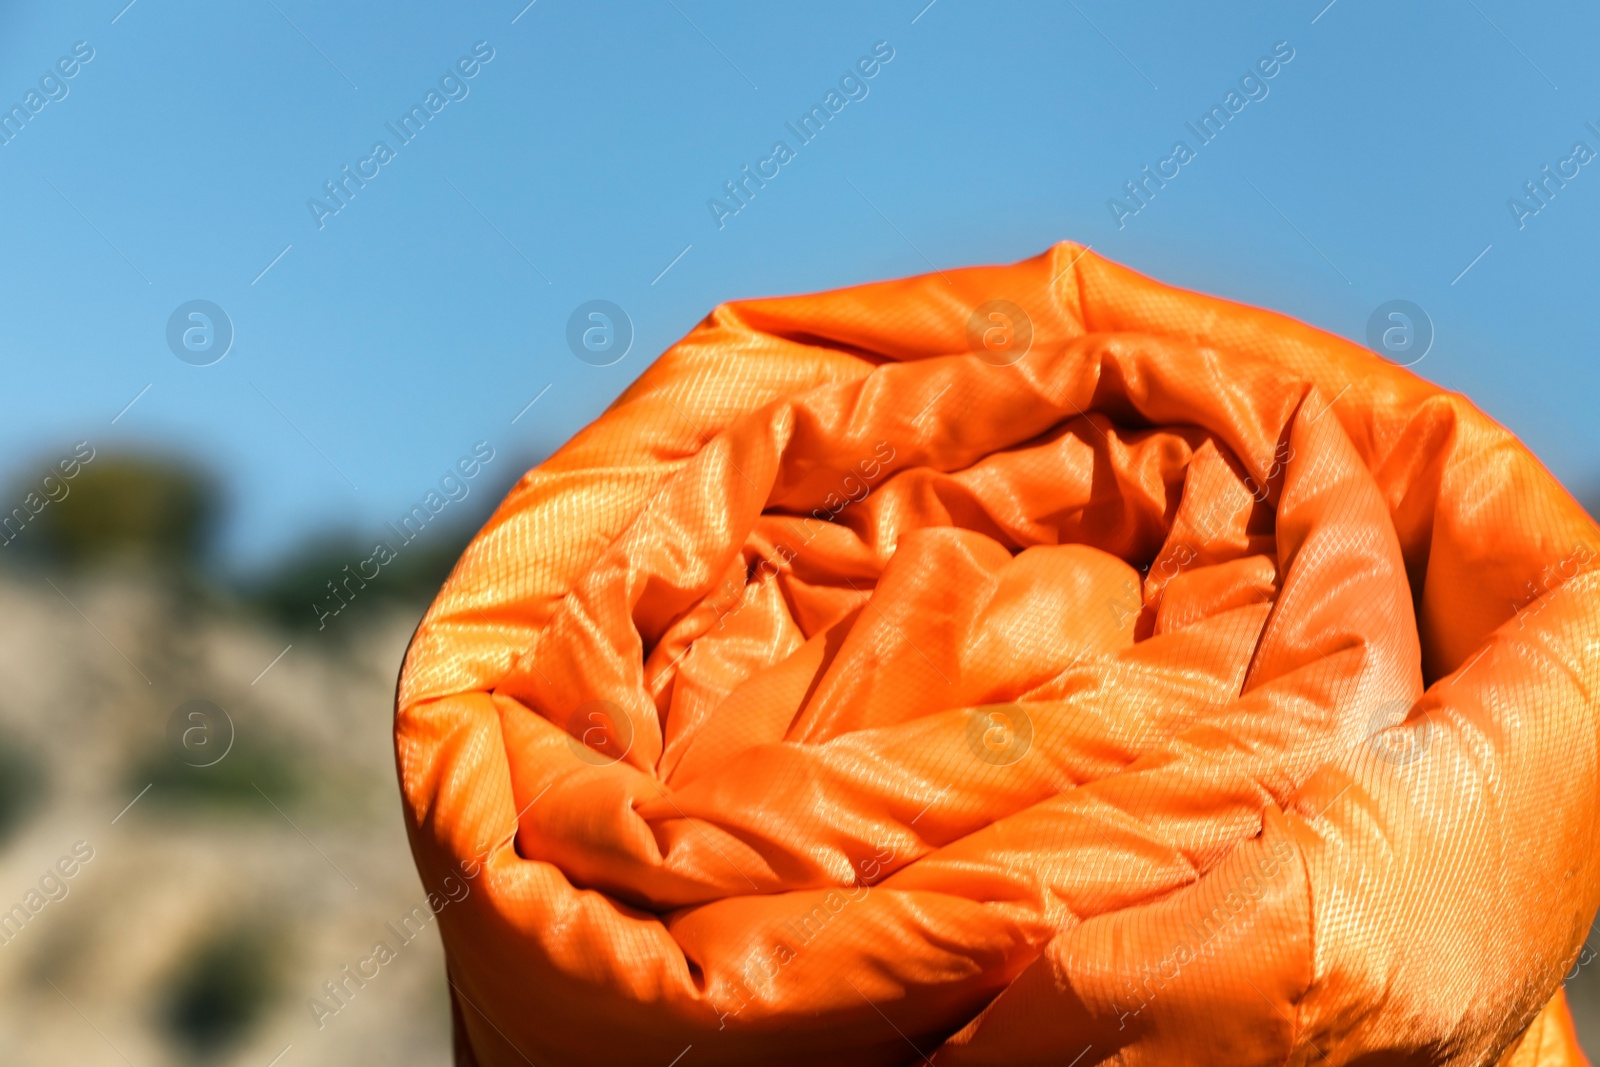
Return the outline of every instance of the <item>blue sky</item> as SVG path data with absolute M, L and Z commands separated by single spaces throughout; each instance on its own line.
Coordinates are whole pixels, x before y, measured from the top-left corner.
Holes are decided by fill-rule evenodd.
M 1366 0 L 1228 4 L 1224 12 L 1185 4 L 907 2 L 774 4 L 469 0 L 446 6 L 298 0 L 56 0 L 0 7 L 0 102 L 17 104 L 83 40 L 94 52 L 0 151 L 4 381 L 0 450 L 7 479 L 87 438 L 97 447 L 160 446 L 198 457 L 223 477 L 230 495 L 228 558 L 247 567 L 329 527 L 374 532 L 423 496 L 475 441 L 488 440 L 508 464 L 538 459 L 594 417 L 661 351 L 724 299 L 814 290 L 971 263 L 1014 261 L 1067 237 L 1166 281 L 1281 310 L 1357 340 L 1379 304 L 1404 298 L 1426 310 L 1437 338 L 1417 372 L 1467 395 L 1519 434 L 1575 492 L 1600 485 L 1592 334 L 1600 165 L 1584 166 L 1520 226 L 1506 203 L 1583 141 L 1600 151 L 1600 76 L 1591 56 L 1600 14 L 1547 3 L 1439 0 L 1392 10 Z M 894 52 L 865 89 L 721 229 L 706 202 L 772 145 L 880 40 Z M 1294 57 L 1167 186 L 1120 226 L 1107 202 L 1171 147 L 1281 41 Z M 636 333 L 627 357 L 604 367 L 577 359 L 565 341 L 573 309 L 597 298 L 623 307 Z M 176 359 L 166 340 L 168 317 L 191 299 L 220 305 L 236 333 L 226 357 L 206 367 Z M 387 130 L 481 42 L 493 51 L 408 145 Z M 317 218 L 307 203 L 384 139 L 395 152 L 337 213 Z

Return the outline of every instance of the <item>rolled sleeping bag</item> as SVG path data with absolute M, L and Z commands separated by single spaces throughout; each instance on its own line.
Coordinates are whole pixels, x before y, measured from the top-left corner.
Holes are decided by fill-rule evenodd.
M 658 359 L 604 414 L 521 480 L 470 545 L 416 632 L 400 678 L 394 729 L 405 816 L 422 883 L 438 901 L 460 1065 L 974 1065 L 1583 1064 L 1560 988 L 1600 900 L 1596 720 L 1600 676 L 1600 530 L 1523 445 L 1466 401 L 1361 347 L 1280 315 L 1165 286 L 1066 242 L 1035 258 L 802 296 L 726 303 Z

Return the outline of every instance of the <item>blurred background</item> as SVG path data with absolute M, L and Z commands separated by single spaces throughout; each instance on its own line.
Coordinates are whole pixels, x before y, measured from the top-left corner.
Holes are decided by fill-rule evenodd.
M 1519 434 L 1581 500 L 1600 500 L 1599 372 L 1590 329 L 1600 227 L 1600 74 L 1589 54 L 1600 12 L 1538 1 L 1436 0 L 1389 10 L 1365 0 L 1232 4 L 1214 11 L 1168 2 L 751 4 L 665 0 L 616 5 L 517 0 L 392 5 L 275 0 L 0 1 L 0 359 L 0 671 L 0 1063 L 444 1064 L 449 1055 L 440 946 L 430 926 L 361 986 L 345 977 L 422 897 L 401 826 L 389 731 L 394 678 L 412 628 L 467 539 L 514 480 L 601 411 L 661 351 L 718 303 L 1031 255 L 1067 237 L 1162 280 L 1286 312 L 1380 350 L 1472 400 Z M 1600 1052 L 1600 981 L 1587 948 L 1566 984 L 1587 1048 Z

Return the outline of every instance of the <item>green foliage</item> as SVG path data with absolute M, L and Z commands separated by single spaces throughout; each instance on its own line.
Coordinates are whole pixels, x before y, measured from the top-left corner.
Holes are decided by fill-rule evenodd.
M 214 538 L 222 512 L 222 495 L 214 475 L 191 461 L 153 453 L 101 451 L 81 463 L 67 456 L 54 464 L 42 464 L 5 490 L 18 509 L 9 532 L 0 532 L 8 550 L 0 562 L 30 556 L 67 569 L 108 564 L 154 565 L 173 588 L 191 597 L 203 595 L 233 600 L 278 624 L 296 630 L 335 631 L 334 640 L 360 631 L 358 620 L 397 605 L 420 613 L 438 592 L 465 546 L 527 464 L 502 462 L 475 483 L 471 494 L 410 537 L 387 524 L 370 533 L 312 533 L 266 570 L 251 577 L 225 573 L 213 556 Z M 81 443 L 78 457 L 93 451 Z M 385 546 L 381 558 L 374 555 L 380 542 Z
M 6 840 L 20 825 L 25 816 L 38 800 L 44 783 L 40 762 L 9 738 L 0 735 L 0 842 Z
M 162 1012 L 164 1023 L 177 1040 L 197 1057 L 210 1058 L 240 1042 L 280 990 L 282 963 L 282 933 L 254 925 L 238 925 L 213 934 L 194 948 L 169 981 Z
M 282 625 L 296 629 L 319 630 L 318 604 L 325 609 L 338 603 L 327 584 L 344 580 L 360 564 L 373 556 L 375 540 L 363 541 L 352 535 L 333 535 L 311 540 L 282 561 L 263 577 L 245 584 L 242 591 L 248 604 Z M 421 613 L 435 596 L 476 529 L 476 524 L 429 528 L 409 544 L 401 545 L 394 559 L 380 568 L 378 575 L 362 587 L 352 580 L 351 588 L 357 589 L 347 608 L 326 621 L 325 629 L 341 635 L 355 630 L 349 623 L 376 608 L 403 605 Z
M 263 817 L 278 818 L 262 795 L 281 805 L 289 804 L 304 791 L 306 784 L 296 770 L 297 763 L 284 744 L 237 736 L 226 756 L 210 767 L 192 767 L 164 748 L 153 750 L 130 769 L 127 785 L 136 791 L 151 783 L 151 805 L 203 814 L 220 812 L 235 815 L 242 811 Z
M 17 537 L 16 545 L 67 566 L 80 566 L 114 558 L 186 566 L 206 553 L 220 513 L 219 491 L 213 479 L 191 464 L 150 454 L 102 452 L 69 479 L 52 476 L 66 495 L 48 500 Z M 20 502 L 43 485 L 43 475 L 12 486 L 9 496 Z

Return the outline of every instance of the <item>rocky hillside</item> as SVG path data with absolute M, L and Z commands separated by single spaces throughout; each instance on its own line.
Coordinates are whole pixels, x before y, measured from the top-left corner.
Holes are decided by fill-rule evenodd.
M 132 568 L 65 571 L 28 567 L 0 571 L 0 917 L 0 1063 L 97 1065 L 216 1064 L 448 1064 L 448 1011 L 438 937 L 430 924 L 362 985 L 347 976 L 380 939 L 400 944 L 386 928 L 423 900 L 400 819 L 390 739 L 392 685 L 417 612 L 380 607 L 342 631 L 281 630 L 226 598 Z

